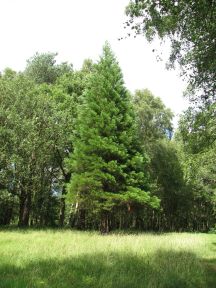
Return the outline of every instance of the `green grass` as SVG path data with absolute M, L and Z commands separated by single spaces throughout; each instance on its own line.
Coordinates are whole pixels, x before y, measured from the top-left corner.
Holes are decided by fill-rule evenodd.
M 32 288 L 37 287 L 65 288 L 70 287 L 118 288 L 165 287 L 169 288 L 178 287 L 186 288 L 215 287 L 216 279 L 216 234 L 192 234 L 188 233 L 154 234 L 122 235 L 115 234 L 103 236 L 96 233 L 61 230 L 46 230 L 42 231 L 30 230 L 0 230 L 0 287 Z

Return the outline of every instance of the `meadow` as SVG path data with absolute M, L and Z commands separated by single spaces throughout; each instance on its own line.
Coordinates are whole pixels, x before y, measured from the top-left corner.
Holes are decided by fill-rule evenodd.
M 19 288 L 49 287 L 54 288 L 80 287 L 109 288 L 113 287 L 118 288 L 165 287 L 169 288 L 180 287 L 186 288 L 191 287 L 215 287 L 216 279 L 216 234 L 177 233 L 157 234 L 146 233 L 134 234 L 119 234 L 101 235 L 95 232 L 84 232 L 65 230 L 13 230 L 1 229 L 0 234 L 0 288 L 14 287 Z

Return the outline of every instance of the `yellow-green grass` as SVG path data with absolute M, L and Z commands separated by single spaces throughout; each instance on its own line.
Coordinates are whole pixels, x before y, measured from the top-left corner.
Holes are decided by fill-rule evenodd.
M 216 287 L 216 234 L 196 234 L 188 233 L 152 234 L 125 235 L 113 234 L 104 236 L 94 232 L 83 232 L 64 230 L 0 230 L 0 287 L 32 288 L 37 287 L 65 288 L 70 287 L 119 288 L 156 287 L 180 287 L 184 288 L 191 287 L 195 288 L 202 287 Z

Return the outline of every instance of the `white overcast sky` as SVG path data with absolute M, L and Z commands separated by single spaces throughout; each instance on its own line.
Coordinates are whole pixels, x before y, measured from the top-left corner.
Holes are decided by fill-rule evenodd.
M 35 52 L 59 52 L 58 61 L 67 61 L 73 64 L 75 69 L 80 68 L 84 59 L 90 58 L 96 61 L 101 53 L 102 47 L 106 40 L 109 41 L 122 69 L 126 86 L 132 92 L 136 89 L 140 89 L 147 88 L 152 91 L 155 96 L 161 97 L 166 106 L 171 108 L 176 115 L 187 107 L 187 101 L 183 99 L 182 94 L 186 86 L 179 77 L 177 71 L 166 71 L 164 62 L 157 62 L 156 56 L 152 51 L 153 47 L 159 49 L 158 44 L 149 45 L 143 37 L 135 38 L 131 38 L 119 41 L 118 38 L 125 35 L 123 24 L 125 20 L 124 9 L 130 0 L 16 0 L 0 0 L 0 24 L 1 30 L 0 61 L 0 71 L 7 67 L 17 70 L 22 70 L 25 66 L 26 60 L 35 54 Z M 168 45 L 162 48 L 167 56 Z

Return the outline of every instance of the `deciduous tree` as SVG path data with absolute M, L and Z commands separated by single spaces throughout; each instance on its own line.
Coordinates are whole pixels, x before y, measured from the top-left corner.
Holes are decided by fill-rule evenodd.
M 130 2 L 126 10 L 127 15 L 129 15 L 129 19 L 126 24 L 138 34 L 144 34 L 149 41 L 153 40 L 156 36 L 162 39 L 169 39 L 171 43 L 171 51 L 169 59 L 169 64 L 172 68 L 176 62 L 180 64 L 183 74 L 189 77 L 189 90 L 191 97 L 195 96 L 195 92 L 199 92 L 199 96 L 206 101 L 209 99 L 215 99 L 216 81 L 216 20 L 216 2 L 207 0 L 161 0 L 157 1 L 151 0 L 136 0 Z

